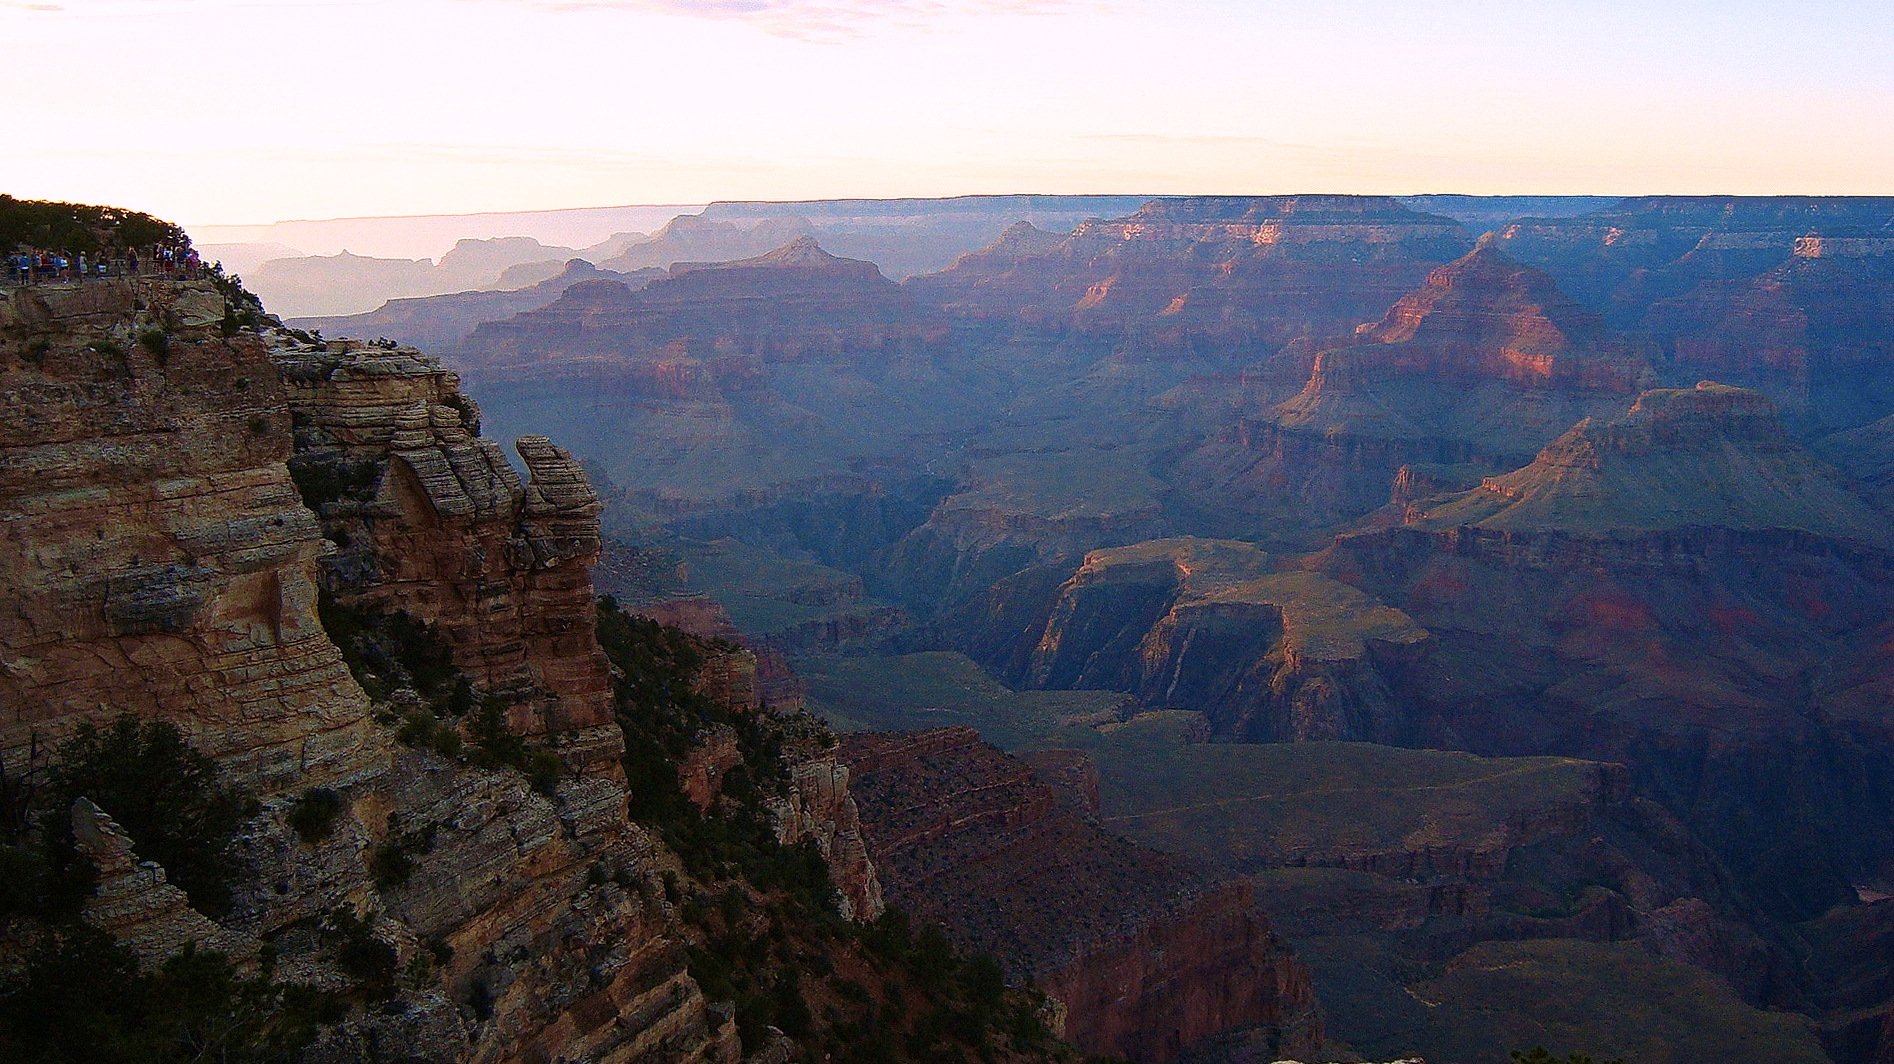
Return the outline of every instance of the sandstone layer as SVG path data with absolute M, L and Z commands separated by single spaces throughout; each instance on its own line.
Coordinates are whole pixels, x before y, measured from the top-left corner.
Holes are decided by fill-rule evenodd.
M 476 408 L 458 391 L 458 380 L 417 351 L 336 341 L 310 349 L 291 341 L 277 351 L 298 436 L 297 473 L 331 537 L 349 544 L 324 564 L 338 598 L 399 610 L 438 628 L 454 652 L 454 665 L 474 679 L 477 695 L 501 699 L 514 733 L 549 741 L 580 771 L 614 775 L 623 746 L 611 717 L 605 658 L 596 645 L 590 570 L 599 553 L 599 503 L 577 463 L 543 437 L 524 437 L 516 445 L 529 477 L 523 485 L 495 444 L 468 431 Z
M 6 416 L 0 432 L 0 502 L 6 529 L 0 560 L 14 588 L 0 626 L 0 750 L 15 767 L 36 741 L 46 749 L 83 721 L 100 722 L 122 712 L 176 720 L 195 745 L 268 788 L 335 779 L 372 768 L 386 757 L 369 729 L 362 695 L 316 619 L 316 562 L 328 548 L 290 480 L 291 431 L 284 391 L 266 344 L 253 334 L 222 335 L 226 301 L 208 284 L 129 281 L 7 290 L 0 298 L 0 376 Z

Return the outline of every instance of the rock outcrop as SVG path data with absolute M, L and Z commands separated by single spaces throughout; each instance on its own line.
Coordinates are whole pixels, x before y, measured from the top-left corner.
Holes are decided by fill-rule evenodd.
M 970 727 L 911 733 L 865 733 L 843 737 L 842 758 L 852 768 L 870 844 L 892 902 L 925 919 L 941 921 L 955 941 L 995 956 L 1011 973 L 1031 977 L 1067 1007 L 1067 1032 L 1087 1051 L 1162 1062 L 1213 1038 L 1262 1046 L 1265 1052 L 1298 1052 L 1320 1046 L 1322 1030 L 1305 972 L 1279 945 L 1240 884 L 1219 882 L 1182 861 L 1133 846 L 1091 825 L 1066 808 L 1024 764 L 983 743 Z
M 140 861 L 123 829 L 89 799 L 76 799 L 71 811 L 74 846 L 92 865 L 98 878 L 92 896 L 85 901 L 82 918 L 129 948 L 145 965 L 154 966 L 190 948 L 214 950 L 245 964 L 253 965 L 261 943 L 220 926 L 193 908 L 182 890 L 168 882 L 165 870 L 154 862 Z
M 551 742 L 569 764 L 587 773 L 615 774 L 623 746 L 611 714 L 606 663 L 594 636 L 590 568 L 599 555 L 599 503 L 577 463 L 543 437 L 524 437 L 516 445 L 529 477 L 523 485 L 495 444 L 469 431 L 477 414 L 453 375 L 417 351 L 336 341 L 310 349 L 291 340 L 276 351 L 298 437 L 295 472 L 330 536 L 348 545 L 324 563 L 338 598 L 402 611 L 440 630 L 453 652 L 455 666 L 475 679 L 477 696 L 501 699 L 514 733 Z
M 370 769 L 386 757 L 366 718 L 362 695 L 316 618 L 315 563 L 327 549 L 312 515 L 302 506 L 284 463 L 291 456 L 290 416 L 269 349 L 255 334 L 223 335 L 226 302 L 210 284 L 123 281 L 0 291 L 0 509 L 5 515 L 0 564 L 13 589 L 0 624 L 0 753 L 15 766 L 35 739 L 49 745 L 85 721 L 99 722 L 122 712 L 175 720 L 197 747 L 264 787 L 317 784 Z

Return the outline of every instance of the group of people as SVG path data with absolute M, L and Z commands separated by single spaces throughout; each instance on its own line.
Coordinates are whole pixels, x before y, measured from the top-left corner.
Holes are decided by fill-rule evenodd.
M 17 250 L 5 257 L 7 280 L 17 285 L 79 281 L 96 278 L 150 275 L 172 277 L 195 278 L 203 267 L 198 252 L 189 246 L 153 245 L 142 257 L 137 249 L 128 249 L 121 255 L 58 252 L 45 250 Z

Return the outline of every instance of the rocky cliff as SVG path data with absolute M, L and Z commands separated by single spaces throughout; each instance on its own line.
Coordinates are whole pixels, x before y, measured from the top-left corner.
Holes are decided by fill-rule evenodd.
M 133 282 L 11 292 L 2 306 L 16 477 L 5 492 L 11 572 L 19 583 L 4 640 L 12 693 L 6 759 L 14 772 L 77 724 L 124 712 L 174 725 L 263 801 L 236 844 L 244 871 L 216 934 L 267 944 L 280 971 L 337 988 L 352 986 L 328 929 L 347 912 L 390 959 L 431 971 L 391 1007 L 355 1013 L 318 1036 L 312 1061 L 389 1060 L 383 1045 L 404 1044 L 411 1060 L 510 1061 L 577 1052 L 599 1060 L 629 1060 L 659 1049 L 678 1060 L 736 1060 L 734 1028 L 714 1015 L 686 971 L 676 917 L 651 901 L 663 854 L 626 817 L 611 737 L 583 716 L 543 716 L 544 736 L 584 736 L 571 747 L 573 773 L 542 793 L 514 770 L 485 769 L 396 746 L 317 617 L 317 559 L 329 550 L 290 477 L 292 406 L 271 349 L 263 334 L 225 326 L 246 304 L 206 283 Z M 546 567 L 574 561 L 560 591 L 589 604 L 589 585 L 560 508 L 584 483 L 554 476 L 549 464 L 535 503 L 503 492 L 516 536 L 541 542 Z M 385 436 L 352 445 L 390 447 L 388 408 L 418 412 L 400 430 L 416 456 L 439 443 L 416 396 L 381 393 L 370 383 L 327 411 Z M 326 786 L 336 806 L 324 841 L 305 842 L 287 822 L 301 795 Z M 389 567 L 438 563 L 441 589 L 451 588 L 463 555 L 399 556 L 370 549 L 365 594 Z M 576 708 L 602 706 L 603 661 L 595 671 L 547 672 Z M 442 378 L 409 356 L 394 356 L 393 388 L 441 388 Z M 523 623 L 505 660 L 521 666 L 534 639 L 565 647 L 558 633 Z M 478 451 L 456 420 L 439 427 L 458 447 Z M 470 629 L 456 644 L 479 657 Z M 495 564 L 513 565 L 503 539 Z
M 2 855 L 34 884 L 40 844 L 84 857 L 98 873 L 73 912 L 133 950 L 123 969 L 95 944 L 95 1012 L 118 1015 L 132 979 L 159 980 L 183 1005 L 230 1012 L 203 1044 L 247 1050 L 256 1019 L 216 994 L 248 994 L 282 1012 L 279 1046 L 305 1063 L 737 1060 L 771 1050 L 787 1060 L 804 1044 L 851 1045 L 907 962 L 873 955 L 835 915 L 871 920 L 882 905 L 843 768 L 821 726 L 761 706 L 750 654 L 595 608 L 589 569 L 599 550 L 598 503 L 577 463 L 542 437 L 520 440 L 523 479 L 477 430 L 478 412 L 435 361 L 399 346 L 319 341 L 279 329 L 241 289 L 217 279 L 42 285 L 0 298 L 0 371 L 7 379 L 9 474 L 0 481 L 11 595 L 0 635 L 8 708 L 0 727 L 7 809 Z M 162 787 L 227 787 L 235 834 L 186 840 L 213 849 L 228 875 L 217 895 L 186 893 L 149 854 L 184 823 L 152 827 L 135 797 L 43 809 L 33 804 L 46 777 L 66 781 L 105 743 L 172 743 L 216 758 Z M 1032 1002 L 1004 991 L 958 1027 L 935 1015 L 963 1007 L 956 984 L 907 998 L 908 1021 L 891 1029 L 926 1054 L 978 1036 L 1006 1061 L 1069 1056 L 1032 1020 Z M 31 886 L 7 896 L 0 971 L 13 1003 L 44 993 L 42 958 L 83 939 Z M 113 1037 L 166 1038 L 118 1019 L 64 1035 L 94 1048 Z M 776 940 L 781 948 L 725 963 L 721 935 Z M 819 949 L 838 966 L 798 983 L 790 974 Z M 179 963 L 211 966 L 185 990 L 169 982 Z M 717 756 L 722 735 L 735 735 L 735 759 Z M 9 1053 L 27 1027 L 0 1030 Z M 86 779 L 115 779 L 99 761 Z
M 1320 1021 L 1305 973 L 1277 942 L 1241 884 L 1217 882 L 1182 861 L 1133 846 L 1092 826 L 1060 803 L 1051 788 L 1022 763 L 981 742 L 972 728 L 956 727 L 916 733 L 865 733 L 844 737 L 841 755 L 853 770 L 870 844 L 885 875 L 889 899 L 923 918 L 941 921 L 956 940 L 995 957 L 1011 972 L 1030 977 L 1066 1005 L 1068 1032 L 1086 1051 L 1163 1062 L 1213 1039 L 1286 1053 L 1317 1049 L 1321 1042 Z
M 382 762 L 359 690 L 316 619 L 315 563 L 326 549 L 314 518 L 301 504 L 284 464 L 291 454 L 290 414 L 268 345 L 254 334 L 224 335 L 225 299 L 211 286 L 131 281 L 7 290 L 0 297 L 6 412 L 0 443 L 8 458 L 0 487 L 8 528 L 0 560 L 14 587 L 0 630 L 6 665 L 0 669 L 0 752 L 16 767 L 32 741 L 56 742 L 82 721 L 101 721 L 121 711 L 177 718 L 195 745 L 269 787 L 342 778 Z
M 332 592 L 346 605 L 402 611 L 439 631 L 452 651 L 454 667 L 474 678 L 473 697 L 504 702 L 508 725 L 515 733 L 550 742 L 567 762 L 583 771 L 614 774 L 622 748 L 611 712 L 606 663 L 593 634 L 591 567 L 599 555 L 599 503 L 575 461 L 543 437 L 522 437 L 517 446 L 529 477 L 523 484 L 495 443 L 477 436 L 477 414 L 452 375 L 415 350 L 342 341 L 307 346 L 290 339 L 276 353 L 299 443 L 291 469 L 331 538 L 346 545 L 324 562 Z

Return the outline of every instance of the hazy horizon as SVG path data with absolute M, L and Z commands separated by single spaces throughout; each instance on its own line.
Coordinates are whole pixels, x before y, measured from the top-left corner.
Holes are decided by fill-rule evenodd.
M 1473 0 L 1414 5 L 1358 0 L 1317 6 L 1212 0 L 3 0 L 0 33 L 44 75 L 19 78 L 0 186 L 18 196 L 116 203 L 197 225 L 265 224 L 269 221 L 559 210 L 592 206 L 1029 192 L 1148 195 L 1309 190 L 1389 194 L 1890 194 L 1894 180 L 1894 10 L 1862 0 L 1819 0 L 1787 13 L 1758 1 L 1499 5 Z

